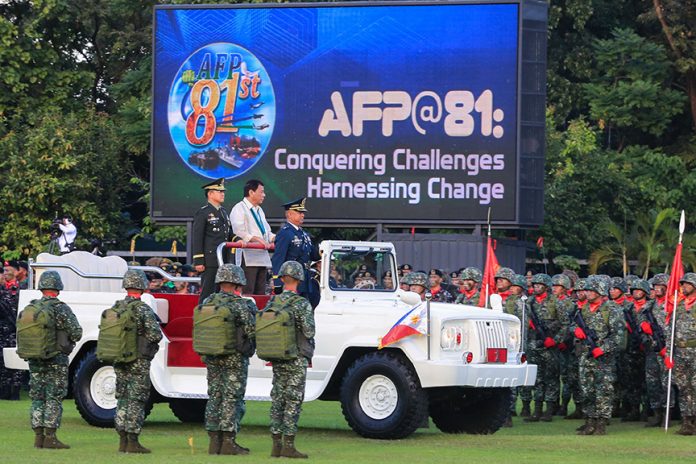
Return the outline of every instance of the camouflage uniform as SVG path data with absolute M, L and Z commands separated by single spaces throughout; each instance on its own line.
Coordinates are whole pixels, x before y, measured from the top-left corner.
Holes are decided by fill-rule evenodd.
M 683 421 L 682 429 L 678 432 L 684 435 L 696 435 L 696 294 L 692 294 L 682 300 L 677 307 L 675 317 L 674 351 L 672 355 L 674 364 L 673 373 L 674 382 L 679 389 L 679 405 Z M 696 273 L 689 272 L 684 275 L 679 283 L 688 283 L 696 287 Z
M 149 400 L 151 385 L 149 372 L 152 357 L 143 356 L 129 363 L 113 363 L 116 376 L 116 394 L 117 402 L 115 420 L 115 429 L 119 432 L 140 435 L 145 417 L 145 403 Z M 157 346 L 161 339 L 162 335 L 158 319 L 151 308 L 144 301 L 132 306 L 138 337 L 143 337 L 149 342 L 152 354 L 157 351 Z M 134 271 L 130 270 L 124 275 L 123 288 L 136 288 L 144 290 L 139 279 L 145 282 L 145 289 L 148 281 L 142 271 Z M 126 296 L 125 303 L 131 303 L 140 299 L 132 296 Z
M 556 415 L 566 416 L 568 407 L 571 397 L 575 398 L 576 405 L 579 401 L 578 363 L 572 345 L 572 335 L 569 330 L 571 320 L 577 308 L 576 304 L 565 293 L 560 297 L 556 297 L 559 305 L 559 309 L 565 312 L 565 318 L 566 322 L 562 340 L 559 345 L 560 376 L 562 385 L 561 400 L 561 407 Z M 553 275 L 552 284 L 562 286 L 565 292 L 572 290 L 572 284 L 569 276 L 562 274 Z
M 211 431 L 238 432 L 239 422 L 243 414 L 238 410 L 242 407 L 247 381 L 249 356 L 253 355 L 253 341 L 255 337 L 255 315 L 257 308 L 253 302 L 234 294 L 220 292 L 209 296 L 202 304 L 213 303 L 220 306 L 227 306 L 234 318 L 233 322 L 238 331 L 241 330 L 245 337 L 250 342 L 244 352 L 235 350 L 232 354 L 215 356 L 207 355 L 202 358 L 207 367 L 208 393 L 205 415 L 205 429 Z M 228 282 L 239 285 L 247 285 L 243 270 L 237 266 L 225 264 L 218 269 L 216 283 Z M 233 272 L 238 269 L 237 275 L 229 276 L 224 275 L 229 268 Z
M 558 346 L 564 339 L 568 323 L 568 315 L 564 305 L 553 295 L 540 298 L 535 295 L 527 300 L 528 324 L 529 328 L 527 342 L 527 349 L 529 362 L 538 366 L 536 382 L 534 387 L 535 411 L 530 420 L 538 420 L 541 416 L 542 402 L 547 401 L 547 409 L 544 415 L 544 420 L 550 421 L 553 407 L 559 399 L 560 387 Z M 545 274 L 536 274 L 531 282 L 545 285 L 548 290 L 551 284 L 551 278 Z M 546 334 L 541 334 L 541 327 L 534 327 L 532 321 L 532 310 L 545 326 Z
M 474 288 L 468 293 L 459 293 L 455 301 L 456 304 L 461 304 L 477 306 L 479 302 L 480 294 L 479 286 L 482 277 L 480 269 L 469 267 L 463 270 L 460 275 L 460 280 L 471 280 L 475 282 Z
M 608 302 L 602 302 L 601 296 L 607 296 L 607 284 L 595 275 L 587 279 L 587 291 L 594 291 L 600 295 L 594 304 L 590 302 L 579 311 L 587 327 L 596 333 L 597 350 L 594 354 L 590 347 L 588 339 L 577 339 L 576 344 L 579 360 L 579 371 L 583 402 L 583 410 L 588 419 L 587 434 L 591 434 L 601 427 L 602 431 L 604 426 L 611 416 L 614 398 L 614 384 L 616 376 L 616 359 L 625 326 L 622 314 L 614 309 Z M 574 325 L 574 332 L 577 338 L 579 326 Z

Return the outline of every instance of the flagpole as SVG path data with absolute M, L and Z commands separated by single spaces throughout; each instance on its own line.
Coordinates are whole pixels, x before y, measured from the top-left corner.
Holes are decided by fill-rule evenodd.
M 672 313 L 671 311 L 672 322 L 670 344 L 670 348 L 668 354 L 668 359 L 673 362 L 673 354 L 677 309 L 678 286 L 675 287 Z M 669 425 L 669 418 L 671 395 L 672 367 L 668 368 L 668 377 L 667 394 L 665 418 L 665 432 L 667 432 Z M 683 235 L 685 228 L 685 214 L 683 209 L 681 213 L 679 225 L 679 241 L 678 246 L 682 244 Z M 676 273 L 676 269 L 671 269 L 672 274 Z M 669 303 L 668 298 L 666 304 L 666 310 Z
M 491 239 L 491 208 L 489 206 L 487 216 L 487 243 L 489 243 Z M 485 303 L 484 308 L 487 309 L 489 308 L 489 303 L 490 287 L 488 279 L 486 279 Z M 487 246 L 486 261 L 487 264 L 489 250 Z
M 430 308 L 430 304 L 432 297 L 432 293 L 428 290 L 425 295 L 426 301 L 426 330 L 427 352 L 427 360 L 429 361 L 431 358 L 431 331 Z

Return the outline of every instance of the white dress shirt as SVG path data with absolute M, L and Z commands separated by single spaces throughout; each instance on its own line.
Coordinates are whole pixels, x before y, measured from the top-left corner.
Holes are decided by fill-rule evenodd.
M 254 206 L 245 198 L 233 207 L 230 214 L 230 220 L 234 234 L 240 238 L 245 244 L 249 242 L 253 236 L 260 237 L 265 241 L 270 244 L 276 235 L 271 232 L 271 228 L 266 219 L 263 211 L 260 206 Z M 235 253 L 237 265 L 241 265 L 241 257 L 243 256 L 245 265 L 250 266 L 258 266 L 271 268 L 271 261 L 268 251 L 264 250 L 241 249 Z M 252 209 L 256 214 L 259 221 L 265 229 L 263 234 L 252 214 Z

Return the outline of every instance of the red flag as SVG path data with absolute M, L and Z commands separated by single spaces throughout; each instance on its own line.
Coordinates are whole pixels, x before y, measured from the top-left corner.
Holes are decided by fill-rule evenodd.
M 490 296 L 491 294 L 496 293 L 495 276 L 500 266 L 496 257 L 494 250 L 494 245 L 490 235 L 487 240 L 487 253 L 479 301 L 478 306 L 481 307 L 486 307 L 486 293 Z M 486 292 L 486 287 L 488 284 L 488 292 Z
M 665 306 L 665 310 L 667 314 L 667 322 L 669 322 L 671 314 L 674 310 L 678 302 L 682 297 L 679 281 L 683 278 L 684 272 L 681 256 L 682 254 L 682 243 L 679 243 L 676 249 L 674 258 L 671 269 L 670 277 L 667 288 L 667 292 Z M 678 293 L 676 302 L 674 298 L 675 291 Z
M 540 236 L 537 240 L 536 242 L 537 248 L 542 249 L 544 244 L 544 240 L 543 236 Z

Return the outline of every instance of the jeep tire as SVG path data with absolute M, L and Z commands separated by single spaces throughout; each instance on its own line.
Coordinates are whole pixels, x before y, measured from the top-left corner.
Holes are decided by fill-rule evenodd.
M 203 423 L 205 420 L 205 411 L 207 400 L 203 399 L 178 399 L 170 399 L 169 406 L 173 414 L 183 423 Z
M 357 359 L 346 372 L 343 378 L 340 390 L 340 398 L 343 414 L 351 428 L 360 435 L 367 438 L 384 439 L 397 439 L 409 436 L 427 420 L 428 410 L 428 396 L 421 386 L 418 378 L 412 367 L 400 353 L 382 351 L 367 354 Z
M 73 395 L 77 409 L 85 421 L 94 426 L 105 428 L 113 428 L 116 409 L 116 379 L 113 367 L 100 361 L 96 356 L 96 349 L 92 349 L 81 358 L 75 370 L 73 381 Z M 151 412 L 153 405 L 152 401 L 147 401 L 145 405 L 145 418 Z
M 503 424 L 510 413 L 512 394 L 510 388 L 481 388 L 453 387 L 452 388 L 438 389 L 433 390 L 430 399 L 430 415 L 438 429 L 446 433 L 491 434 L 496 432 Z

